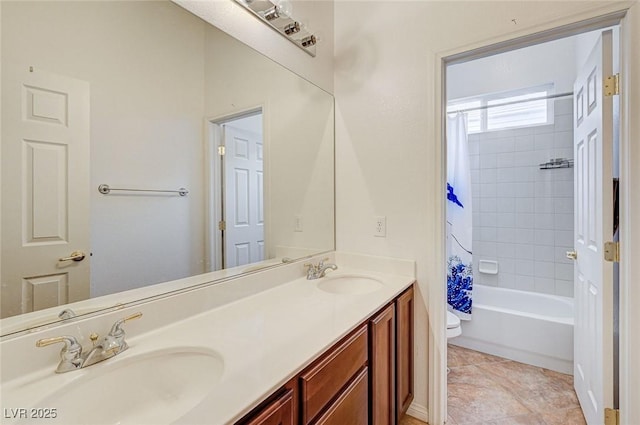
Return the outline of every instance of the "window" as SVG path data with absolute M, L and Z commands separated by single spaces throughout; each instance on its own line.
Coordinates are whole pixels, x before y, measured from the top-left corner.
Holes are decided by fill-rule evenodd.
M 481 100 L 474 100 L 472 101 L 465 101 L 453 104 L 452 104 L 447 108 L 447 112 L 452 112 L 468 110 L 467 115 L 467 133 L 478 133 L 483 131 L 482 122 L 482 110 L 478 108 L 482 106 Z
M 447 109 L 447 113 L 454 113 L 458 111 L 466 112 L 468 119 L 468 133 L 476 133 L 522 127 L 553 124 L 553 100 L 545 98 L 553 93 L 553 84 L 507 92 L 487 94 L 480 96 L 450 101 Z

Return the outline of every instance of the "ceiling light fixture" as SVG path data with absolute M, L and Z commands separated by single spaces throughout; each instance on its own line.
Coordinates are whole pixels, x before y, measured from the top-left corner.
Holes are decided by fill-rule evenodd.
M 285 26 L 284 29 L 285 34 L 290 35 L 294 34 L 299 32 L 301 28 L 299 23 L 298 22 L 294 22 Z
M 301 25 L 297 20 L 292 17 L 292 3 L 288 0 L 234 0 L 240 5 L 273 29 L 312 56 L 316 55 L 316 46 L 318 39 L 314 34 L 307 29 L 306 25 Z
M 302 46 L 306 47 L 315 46 L 317 42 L 317 40 L 315 36 L 313 34 L 302 39 L 301 42 Z
M 286 17 L 287 15 L 281 10 L 280 6 L 276 5 L 264 13 L 264 17 L 267 21 L 271 21 L 275 19 L 282 17 L 280 16 Z

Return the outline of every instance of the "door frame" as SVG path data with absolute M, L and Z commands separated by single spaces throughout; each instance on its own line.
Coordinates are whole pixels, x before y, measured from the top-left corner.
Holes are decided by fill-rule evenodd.
M 434 167 L 437 171 L 442 192 L 436 190 L 436 199 L 432 200 L 438 207 L 436 235 L 440 242 L 439 248 L 434 251 L 435 272 L 433 278 L 442 284 L 430 284 L 427 296 L 431 335 L 426 336 L 429 343 L 428 389 L 429 399 L 428 423 L 443 424 L 447 418 L 447 386 L 446 301 L 445 230 L 446 204 L 445 200 L 446 174 L 446 67 L 451 64 L 475 59 L 614 25 L 620 25 L 620 72 L 621 76 L 620 115 L 620 247 L 621 252 L 620 273 L 620 352 L 619 360 L 620 424 L 640 423 L 640 407 L 633 401 L 640 399 L 640 388 L 634 387 L 633 383 L 640 379 L 640 365 L 634 362 L 640 355 L 640 336 L 631 332 L 631 324 L 640 322 L 640 313 L 631 307 L 640 305 L 640 287 L 632 287 L 633 266 L 630 261 L 640 255 L 640 230 L 633 227 L 632 217 L 640 217 L 640 194 L 631 191 L 632 184 L 640 185 L 640 168 L 631 164 L 640 164 L 640 147 L 632 145 L 631 140 L 640 140 L 640 123 L 632 121 L 631 117 L 640 115 L 640 99 L 631 97 L 632 90 L 640 88 L 640 61 L 631 54 L 640 48 L 640 4 L 636 3 L 614 4 L 608 7 L 561 19 L 550 24 L 543 24 L 472 45 L 467 45 L 436 53 L 436 66 L 434 82 L 436 124 L 433 135 L 435 140 L 440 140 L 439 155 L 434 155 Z
M 217 224 L 222 218 L 222 199 L 224 195 L 224 189 L 220 184 L 223 180 L 224 169 L 218 155 L 217 148 L 224 140 L 224 135 L 222 131 L 222 125 L 235 120 L 262 113 L 263 165 L 264 178 L 263 185 L 265 222 L 264 223 L 264 237 L 266 242 L 268 231 L 268 204 L 267 197 L 268 191 L 267 174 L 268 164 L 268 154 L 265 105 L 259 105 L 236 110 L 231 113 L 205 118 L 205 125 L 206 136 L 204 150 L 205 165 L 204 169 L 205 191 L 205 272 L 221 270 L 223 265 L 223 238 Z

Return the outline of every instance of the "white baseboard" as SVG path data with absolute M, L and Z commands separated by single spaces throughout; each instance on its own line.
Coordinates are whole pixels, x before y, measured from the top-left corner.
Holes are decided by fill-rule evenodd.
M 418 404 L 416 402 L 412 402 L 406 412 L 408 415 L 425 422 L 428 422 L 428 411 L 426 407 Z

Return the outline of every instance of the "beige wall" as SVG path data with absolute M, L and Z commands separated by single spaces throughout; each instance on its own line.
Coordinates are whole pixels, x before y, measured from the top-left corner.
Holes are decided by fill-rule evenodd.
M 440 124 L 435 113 L 442 92 L 435 82 L 440 72 L 438 56 L 458 52 L 527 34 L 541 29 L 554 27 L 593 16 L 594 9 L 606 13 L 616 8 L 614 2 L 571 1 L 541 2 L 365 2 L 337 1 L 335 8 L 335 90 L 336 102 L 337 250 L 416 259 L 420 294 L 424 301 L 416 312 L 416 404 L 424 408 L 429 405 L 432 423 L 442 423 L 442 400 L 427 391 L 428 365 L 438 364 L 444 354 L 444 346 L 435 347 L 433 359 L 427 359 L 428 341 L 442 340 L 443 329 L 434 327 L 427 322 L 425 307 L 431 309 L 444 300 L 444 265 L 441 223 L 443 207 L 443 189 L 433 182 L 441 181 L 443 163 L 439 133 Z M 373 215 L 387 215 L 387 238 L 377 238 L 372 235 Z M 436 381 L 444 383 L 444 377 L 435 377 Z M 638 66 L 637 53 L 633 63 Z

